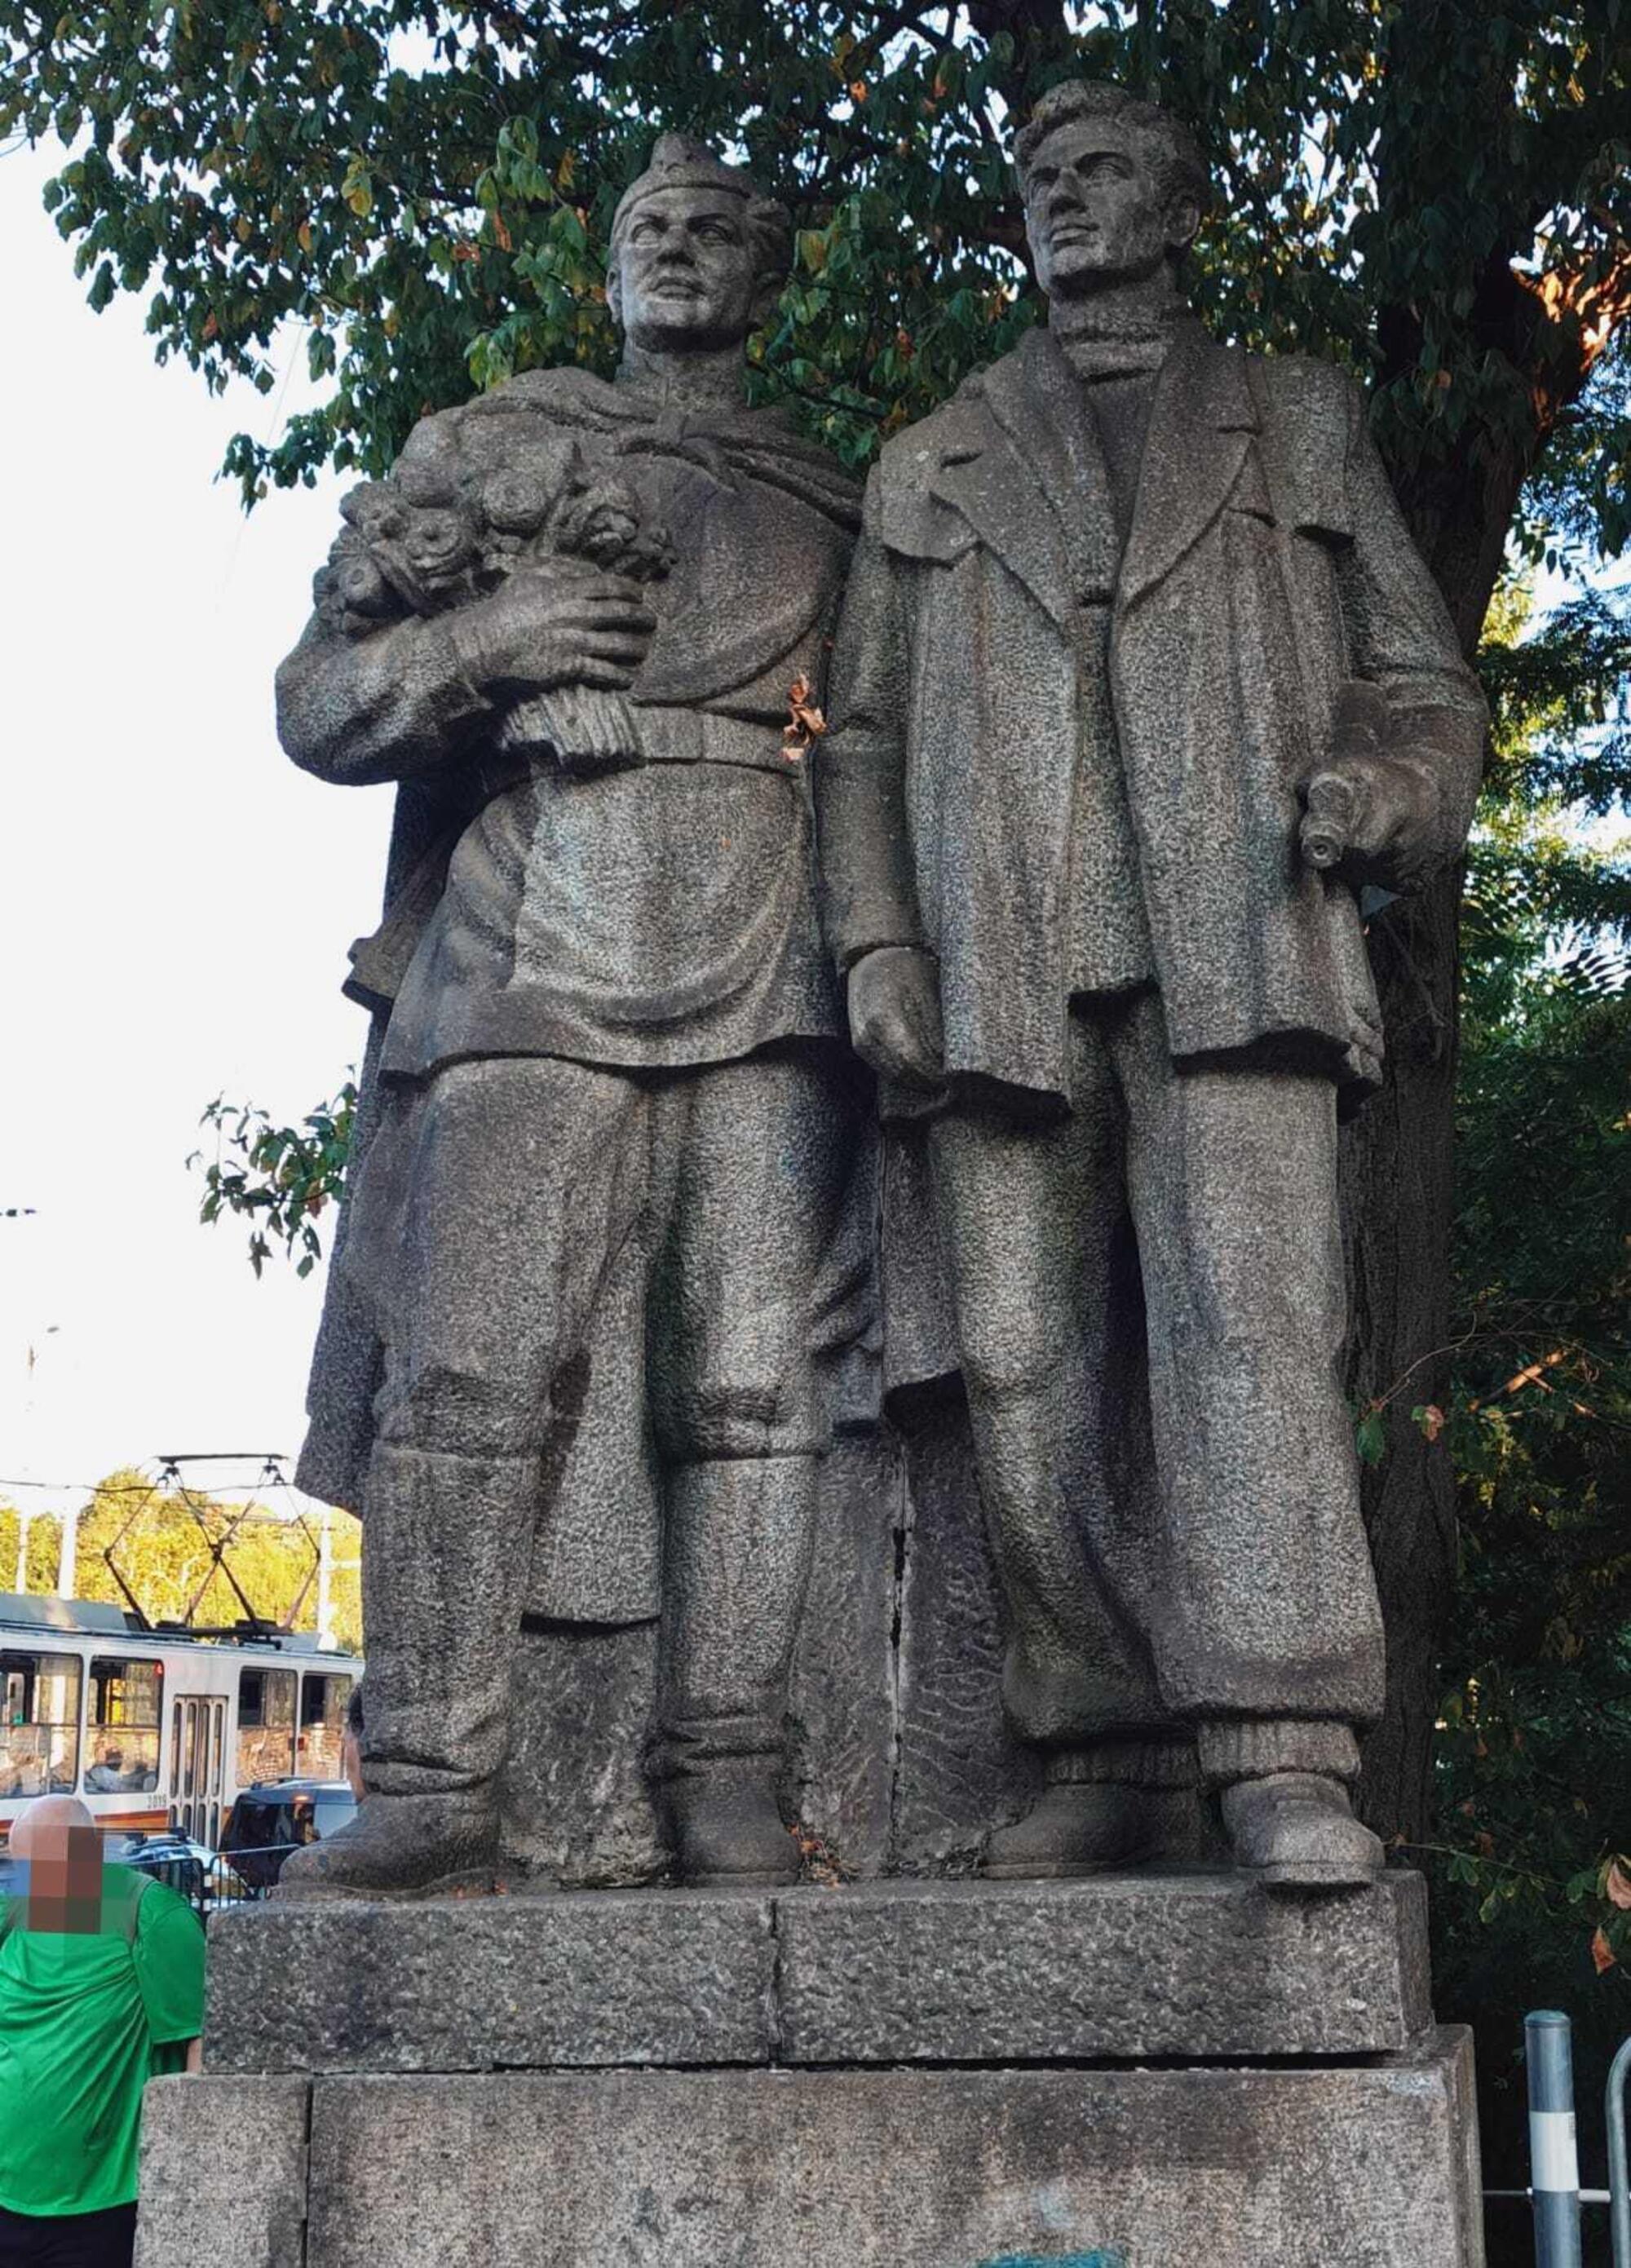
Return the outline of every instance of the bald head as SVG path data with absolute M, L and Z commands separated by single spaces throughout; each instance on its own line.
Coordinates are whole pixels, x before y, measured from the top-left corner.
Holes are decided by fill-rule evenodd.
M 11 1831 L 10 1845 L 12 1855 L 24 1862 L 27 1870 L 27 1928 L 36 1933 L 96 1934 L 101 1928 L 104 1863 L 100 1834 L 86 1806 L 70 1795 L 53 1795 L 33 1800 Z
M 33 1799 L 13 1824 L 8 1839 L 11 1853 L 18 1859 L 65 1859 L 68 1850 L 70 1830 L 95 1830 L 95 1822 L 86 1805 L 76 1796 L 54 1794 Z

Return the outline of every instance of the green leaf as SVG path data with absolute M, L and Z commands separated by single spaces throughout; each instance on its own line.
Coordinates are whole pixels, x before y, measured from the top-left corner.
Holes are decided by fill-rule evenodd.
M 1365 1412 L 1357 1421 L 1355 1431 L 1355 1446 L 1359 1459 L 1365 1465 L 1374 1467 L 1381 1462 L 1386 1452 L 1386 1432 L 1383 1412 L 1374 1409 Z

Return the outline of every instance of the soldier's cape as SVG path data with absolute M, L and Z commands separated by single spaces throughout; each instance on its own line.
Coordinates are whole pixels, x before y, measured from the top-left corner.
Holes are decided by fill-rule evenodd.
M 782 411 L 722 403 L 716 411 L 681 415 L 642 381 L 613 386 L 580 371 L 529 372 L 473 403 L 423 421 L 403 456 L 445 446 L 454 420 L 547 420 L 552 431 L 578 434 L 598 454 L 687 457 L 716 475 L 719 504 L 709 524 L 707 581 L 687 588 L 686 531 L 676 531 L 680 554 L 663 622 L 630 694 L 636 703 L 731 708 L 731 695 L 761 677 L 834 615 L 860 513 L 860 489 L 827 452 L 800 438 Z M 398 787 L 379 928 L 353 946 L 347 991 L 371 1012 L 347 1180 L 358 1174 L 381 1117 L 378 1059 L 395 993 L 443 892 L 450 856 L 478 806 L 469 775 L 450 768 L 446 777 L 406 781 Z M 360 1508 L 383 1352 L 369 1314 L 342 1266 L 349 1212 L 342 1203 L 307 1395 L 309 1426 L 296 1476 L 310 1495 L 354 1509 Z M 599 1503 L 641 1498 L 651 1490 L 643 1445 L 620 1409 L 613 1381 L 640 1359 L 626 1328 L 623 1357 L 595 1366 L 608 1382 L 607 1407 L 578 1425 L 571 1454 Z M 619 1572 L 618 1554 L 601 1552 L 605 1594 L 533 1604 L 581 1620 L 629 1621 L 655 1611 L 655 1572 L 643 1550 Z M 823 1315 L 823 1343 L 852 1342 L 864 1329 L 863 1263 L 854 1255 Z M 596 1331 L 619 1329 L 615 1286 Z M 571 1470 L 551 1476 L 551 1494 L 572 1493 Z M 653 1521 L 631 1519 L 631 1529 L 654 1533 Z

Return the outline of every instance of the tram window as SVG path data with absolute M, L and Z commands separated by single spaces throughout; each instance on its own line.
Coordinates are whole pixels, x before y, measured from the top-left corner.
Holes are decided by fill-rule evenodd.
M 342 1754 L 346 1711 L 354 1680 L 343 1674 L 307 1672 L 303 1678 L 300 1704 L 299 1771 L 313 1778 L 338 1778 L 343 1776 Z
M 158 1789 L 163 1695 L 163 1666 L 151 1660 L 93 1657 L 91 1664 L 90 1758 L 83 1781 L 87 1793 L 146 1793 Z
M 295 1768 L 296 1672 L 291 1669 L 245 1668 L 240 1669 L 239 1681 L 235 1780 L 239 1787 L 290 1776 Z
M 77 1783 L 78 1764 L 81 1664 L 77 1655 L 0 1651 L 0 1692 L 4 1698 L 0 1727 L 0 1798 L 70 1792 Z

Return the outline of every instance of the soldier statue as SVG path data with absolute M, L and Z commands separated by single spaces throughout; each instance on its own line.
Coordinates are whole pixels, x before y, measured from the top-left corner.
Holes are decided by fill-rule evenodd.
M 745 343 L 775 304 L 790 265 L 790 216 L 746 175 L 681 136 L 664 135 L 614 215 L 607 297 L 625 347 L 614 385 L 573 368 L 528 373 L 417 427 L 391 477 L 353 495 L 306 633 L 279 675 L 280 733 L 294 761 L 327 781 L 400 783 L 386 924 L 355 951 L 355 986 L 379 1025 L 312 1400 L 316 1429 L 302 1476 L 364 1514 L 367 1800 L 347 1830 L 289 1862 L 283 1895 L 412 1896 L 492 1883 L 514 1659 L 524 1613 L 591 1625 L 659 1616 L 658 1764 L 676 1874 L 687 1882 L 787 1879 L 799 1855 L 777 1808 L 787 1683 L 827 1432 L 816 1341 L 858 1134 L 840 998 L 817 922 L 806 742 L 859 509 L 854 484 L 775 411 L 746 407 Z M 623 1462 L 608 1458 L 605 1425 L 622 1425 Z
M 1383 1636 L 1338 1366 L 1346 1297 L 1337 1206 L 1338 1112 L 1376 1082 L 1383 1043 L 1356 892 L 1409 887 L 1461 849 L 1479 781 L 1487 713 L 1436 587 L 1408 538 L 1349 379 L 1314 360 L 1259 357 L 1216 342 L 1185 306 L 1181 272 L 1209 188 L 1198 148 L 1173 116 L 1114 87 L 1071 83 L 1049 92 L 1017 141 L 1028 239 L 1049 319 L 934 415 L 886 443 L 872 479 L 834 657 L 833 715 L 815 789 L 826 915 L 857 1049 L 917 1111 L 1006 1625 L 1003 1697 L 1014 1729 L 1041 1754 L 1041 1796 L 986 1846 L 993 1874 L 1072 1874 L 1134 1861 L 1158 1845 L 1165 1791 L 1195 1779 L 1216 1798 L 1234 1861 L 1277 1889 L 1339 1889 L 1370 1880 L 1382 1852 L 1350 1808 L 1362 1731 L 1383 1703 Z

